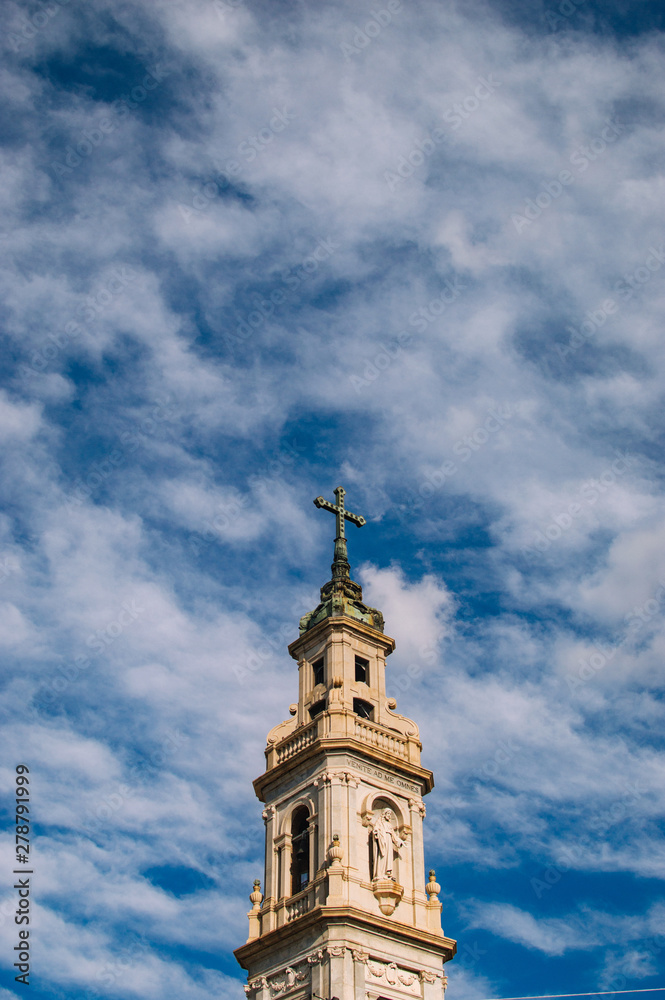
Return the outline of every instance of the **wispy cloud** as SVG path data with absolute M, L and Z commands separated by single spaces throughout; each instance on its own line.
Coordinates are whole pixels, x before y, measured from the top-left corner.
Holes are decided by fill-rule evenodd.
M 38 916 L 43 995 L 236 996 L 242 975 L 234 960 L 254 876 L 261 873 L 263 824 L 250 782 L 262 768 L 264 734 L 287 715 L 297 688 L 295 667 L 285 648 L 328 575 L 332 530 L 310 502 L 343 482 L 368 524 L 349 539 L 353 572 L 399 642 L 388 663 L 388 692 L 420 724 L 424 760 L 437 777 L 425 824 L 428 858 L 444 887 L 446 932 L 461 938 L 450 986 L 468 998 L 541 992 L 553 958 L 569 981 L 645 983 L 663 964 L 654 940 L 662 851 L 662 512 L 662 149 L 662 14 L 651 4 L 398 3 L 271 6 L 261 0 L 198 0 L 19 4 L 10 0 L 4 16 L 1 319 L 6 362 L 0 394 L 3 452 L 0 581 L 4 745 L 34 768 L 42 840 Z M 13 930 L 0 894 L 1 962 L 9 969 Z M 546 871 L 555 882 L 538 897 L 529 884 Z M 604 927 L 628 942 L 619 960 Z M 8 790 L 16 761 L 8 758 L 0 775 Z

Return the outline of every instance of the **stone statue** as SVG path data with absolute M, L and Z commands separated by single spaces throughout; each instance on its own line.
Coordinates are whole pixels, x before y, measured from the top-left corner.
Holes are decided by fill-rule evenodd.
M 406 844 L 398 835 L 393 826 L 394 815 L 391 809 L 384 807 L 372 822 L 373 858 L 373 872 L 374 878 L 389 878 L 394 879 L 393 871 L 394 865 L 394 853 Z

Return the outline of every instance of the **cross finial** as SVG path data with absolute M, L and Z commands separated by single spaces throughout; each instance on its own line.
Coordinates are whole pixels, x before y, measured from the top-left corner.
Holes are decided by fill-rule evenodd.
M 330 511 L 336 515 L 336 527 L 335 550 L 333 566 L 333 579 L 340 577 L 349 577 L 349 567 L 345 534 L 345 520 L 350 521 L 360 527 L 364 526 L 367 520 L 363 517 L 349 512 L 345 509 L 345 503 L 344 499 L 346 492 L 341 486 L 333 490 L 337 501 L 334 505 L 319 495 L 313 502 L 319 508 Z

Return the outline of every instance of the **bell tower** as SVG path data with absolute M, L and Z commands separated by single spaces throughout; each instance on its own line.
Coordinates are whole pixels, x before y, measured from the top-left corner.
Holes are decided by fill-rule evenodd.
M 300 635 L 288 648 L 299 670 L 298 701 L 289 707 L 291 718 L 275 726 L 267 736 L 266 771 L 253 783 L 257 796 L 263 802 L 266 837 L 264 891 L 257 879 L 250 897 L 248 941 L 234 952 L 240 964 L 248 973 L 247 1000 L 331 1000 L 441 1000 L 447 983 L 442 964 L 454 957 L 457 943 L 443 934 L 435 872 L 425 884 L 423 841 L 424 796 L 433 786 L 433 774 L 421 765 L 418 725 L 395 711 L 396 703 L 385 694 L 386 657 L 395 649 L 394 640 L 385 634 L 382 612 L 363 604 L 361 587 L 350 579 L 344 522 L 363 526 L 366 519 L 345 510 L 345 490 L 335 489 L 336 505 L 317 496 L 314 504 L 335 514 L 337 528 L 331 580 L 321 588 L 321 604 L 300 620 Z

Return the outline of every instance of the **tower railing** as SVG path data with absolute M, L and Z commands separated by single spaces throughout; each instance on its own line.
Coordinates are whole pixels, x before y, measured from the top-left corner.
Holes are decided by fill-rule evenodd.
M 315 900 L 315 887 L 308 884 L 307 888 L 289 899 L 286 904 L 286 922 L 289 922 L 307 913 L 313 907 Z
M 355 720 L 354 735 L 357 739 L 383 750 L 409 760 L 409 747 L 406 739 L 386 728 L 356 716 Z
M 268 769 L 293 758 L 319 740 L 323 740 L 345 738 L 355 740 L 409 762 L 419 764 L 421 746 L 417 737 L 411 737 L 361 717 L 347 708 L 336 711 L 324 711 L 313 720 L 290 734 L 279 742 L 268 747 L 266 752 Z
M 313 720 L 312 722 L 298 730 L 293 734 L 287 737 L 275 747 L 277 763 L 280 763 L 289 759 L 313 743 L 317 739 L 318 731 L 317 720 Z

